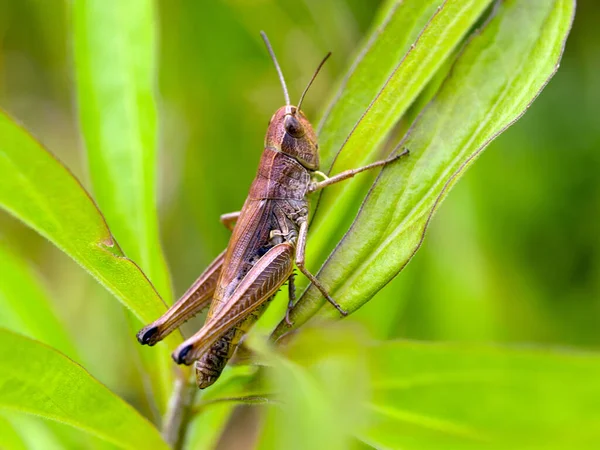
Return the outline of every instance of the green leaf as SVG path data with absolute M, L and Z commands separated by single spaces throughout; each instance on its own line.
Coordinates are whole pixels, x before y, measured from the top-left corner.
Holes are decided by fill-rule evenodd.
M 262 362 L 268 366 L 266 370 L 267 385 L 275 395 L 273 404 L 263 408 L 266 414 L 260 443 L 256 448 L 265 449 L 303 449 L 310 448 L 349 449 L 354 431 L 364 425 L 367 411 L 362 406 L 369 398 L 369 381 L 366 356 L 365 337 L 361 331 L 351 327 L 334 326 L 330 328 L 306 329 L 285 350 L 285 354 L 279 354 L 266 346 L 263 339 L 253 337 L 247 340 Z
M 54 313 L 51 300 L 39 280 L 25 262 L 9 249 L 7 245 L 0 240 L 0 272 L 2 276 L 2 283 L 0 283 L 0 326 L 27 335 L 59 350 L 74 359 L 77 353 L 71 339 Z
M 0 408 L 28 413 L 70 425 L 123 448 L 138 449 L 142 448 L 163 449 L 168 448 L 155 428 L 130 406 L 89 375 L 83 368 L 56 351 L 37 342 L 5 330 L 0 330 Z
M 26 413 L 18 413 L 12 410 L 2 412 L 4 417 L 19 434 L 28 450 L 62 450 L 69 447 L 81 446 L 85 441 L 68 439 L 72 436 L 82 437 L 86 438 L 88 442 L 92 440 L 92 436 L 88 434 L 61 423 L 47 421 L 40 417 L 31 415 Z M 106 445 L 109 445 L 105 441 L 101 441 L 97 438 L 93 438 L 96 443 L 101 442 Z M 97 449 L 94 445 L 93 449 Z
M 10 422 L 1 416 L 0 417 L 0 449 L 7 450 L 26 450 L 27 448 L 26 444 Z
M 452 186 L 464 171 L 490 142 L 522 115 L 556 71 L 573 18 L 574 4 L 572 0 L 513 0 L 500 3 L 495 17 L 469 41 L 434 100 L 428 105 L 401 144 L 412 151 L 409 156 L 385 168 L 376 182 L 351 228 L 324 266 L 319 276 L 334 297 L 349 311 L 354 311 L 367 301 L 401 270 L 419 248 L 432 215 Z M 324 303 L 317 289 L 311 288 L 304 293 L 291 317 L 297 326 L 309 319 Z M 321 316 L 336 316 L 334 309 L 326 307 L 320 312 Z M 281 323 L 275 335 L 286 331 L 286 325 Z
M 93 189 L 96 199 L 113 233 L 117 238 L 125 254 L 139 265 L 168 304 L 173 303 L 170 278 L 160 244 L 156 203 L 157 177 L 157 113 L 155 94 L 155 54 L 156 50 L 154 2 L 143 0 L 124 1 L 116 0 L 78 0 L 73 3 L 73 35 L 75 66 L 81 127 L 85 141 Z M 173 381 L 171 360 L 157 352 L 148 351 L 138 346 L 143 371 L 148 374 L 161 412 L 165 411 L 168 389 Z M 145 324 L 130 319 L 129 324 L 133 334 Z
M 232 403 L 220 403 L 212 406 L 201 414 L 193 417 L 188 426 L 188 434 L 184 448 L 191 450 L 212 450 L 216 448 L 220 438 L 227 425 L 236 405 Z
M 442 3 L 437 0 L 408 0 L 394 2 L 389 8 L 388 16 L 377 22 L 375 28 L 350 69 L 333 101 L 333 105 L 325 113 L 319 138 L 322 170 L 333 174 L 363 165 L 381 157 L 381 147 L 393 128 L 440 68 L 464 38 L 492 0 L 448 0 Z M 348 205 L 359 204 L 367 189 L 362 181 L 368 181 L 368 175 L 363 175 L 355 180 L 326 188 L 319 198 L 319 205 L 311 224 L 311 238 L 307 253 L 307 261 L 322 262 L 335 243 L 347 227 L 355 210 L 349 210 Z
M 316 327 L 305 327 L 275 353 L 252 339 L 250 345 L 268 367 L 264 370 L 275 392 L 274 404 L 268 406 L 259 448 L 349 448 L 353 439 L 358 439 L 375 448 L 416 450 L 421 449 L 572 449 L 597 448 L 600 444 L 600 354 L 526 348 L 511 348 L 488 345 L 443 344 L 402 341 L 373 342 L 349 320 Z
M 95 197 L 122 249 L 129 258 L 138 263 L 168 303 L 172 301 L 170 280 L 160 243 L 156 205 L 157 175 L 157 118 L 155 92 L 155 20 L 154 2 L 143 0 L 124 1 L 78 0 L 73 3 L 73 30 L 75 66 L 81 129 L 84 136 Z
M 197 396 L 199 400 L 195 407 L 196 412 L 193 419 L 188 426 L 185 448 L 196 450 L 215 448 L 228 423 L 229 419 L 235 408 L 241 401 L 236 400 L 245 397 L 264 397 L 264 389 L 257 389 L 256 382 L 256 376 L 257 368 L 245 365 L 228 366 L 217 382 Z
M 90 273 L 104 286 L 143 323 L 149 323 L 165 312 L 166 306 L 138 266 L 125 256 L 111 234 L 102 216 L 92 200 L 74 176 L 23 129 L 15 124 L 6 114 L 0 112 L 0 174 L 0 206 L 48 239 Z M 153 358 L 160 358 L 162 371 L 147 374 L 159 390 L 155 393 L 161 409 L 166 405 L 172 384 L 168 348 L 174 348 L 180 341 L 180 337 L 176 332 L 163 344 L 158 344 L 162 351 L 146 348 L 141 351 Z
M 600 356 L 595 354 L 540 351 L 532 349 L 510 349 L 494 347 L 435 344 L 423 344 L 396 341 L 374 345 L 370 351 L 374 393 L 369 408 L 373 412 L 369 426 L 358 435 L 367 443 L 378 448 L 434 449 L 540 448 L 549 449 L 582 448 L 597 448 L 600 443 L 600 386 L 597 381 L 600 376 Z
M 102 216 L 94 203 L 78 181 L 60 162 L 37 142 L 22 128 L 17 125 L 4 113 L 0 112 L 0 174 L 0 206 L 48 239 L 72 258 L 95 277 L 143 322 L 150 322 L 163 313 L 166 307 L 150 283 L 138 267 L 125 256 L 111 234 Z

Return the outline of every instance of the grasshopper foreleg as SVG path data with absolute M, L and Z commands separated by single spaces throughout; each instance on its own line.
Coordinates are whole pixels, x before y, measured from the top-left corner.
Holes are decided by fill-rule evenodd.
M 231 231 L 233 231 L 234 225 L 236 221 L 237 221 L 239 217 L 241 212 L 237 211 L 238 212 L 233 212 L 224 214 L 220 216 L 220 219 L 221 223 Z
M 332 177 L 328 177 L 321 172 L 315 172 L 315 174 L 319 175 L 325 179 L 319 182 L 315 182 L 310 185 L 308 191 L 310 193 L 319 190 L 336 183 L 353 177 L 357 174 L 367 170 L 373 169 L 382 166 L 384 166 L 399 159 L 404 156 L 409 154 L 409 150 L 406 147 L 402 152 L 384 160 L 378 161 L 362 167 L 344 171 Z
M 303 221 L 300 226 L 297 244 L 296 255 L 296 265 L 298 268 L 336 309 L 344 316 L 349 314 L 333 299 L 319 280 L 305 268 L 305 254 L 306 242 L 308 227 L 308 222 Z

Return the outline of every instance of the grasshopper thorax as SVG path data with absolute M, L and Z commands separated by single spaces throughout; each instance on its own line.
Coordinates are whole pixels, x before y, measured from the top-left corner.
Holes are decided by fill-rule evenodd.
M 318 147 L 316 135 L 311 124 L 304 114 L 294 106 L 287 105 L 278 109 L 272 117 L 268 127 L 265 139 L 265 146 L 281 152 L 293 158 L 309 170 L 318 170 L 319 166 L 319 160 Z

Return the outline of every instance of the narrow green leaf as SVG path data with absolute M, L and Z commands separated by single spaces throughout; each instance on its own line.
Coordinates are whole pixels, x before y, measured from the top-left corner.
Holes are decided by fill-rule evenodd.
M 412 152 L 409 156 L 383 170 L 350 230 L 322 269 L 320 277 L 335 298 L 349 311 L 354 311 L 367 301 L 405 266 L 419 247 L 430 219 L 451 186 L 489 143 L 523 114 L 557 69 L 573 17 L 574 5 L 573 0 L 511 0 L 500 4 L 496 15 L 481 33 L 476 34 L 461 54 L 437 96 L 422 113 L 403 143 Z M 297 326 L 309 319 L 324 303 L 317 290 L 311 287 L 303 296 L 291 316 Z M 324 308 L 319 315 L 335 316 L 333 308 Z M 281 324 L 275 335 L 286 331 L 286 324 Z
M 395 2 L 389 10 L 388 16 L 376 27 L 346 76 L 332 106 L 325 114 L 319 138 L 322 163 L 322 170 L 334 174 L 347 169 L 358 167 L 381 157 L 381 147 L 397 122 L 460 43 L 492 0 L 447 0 L 442 3 L 437 0 L 407 0 Z M 337 240 L 349 219 L 348 205 L 358 204 L 367 187 L 361 182 L 368 175 L 363 175 L 358 179 L 330 187 L 323 191 L 319 199 L 319 205 L 311 224 L 311 239 L 307 252 L 307 261 L 322 262 Z
M 216 448 L 220 438 L 236 406 L 234 403 L 221 403 L 210 407 L 200 415 L 195 416 L 190 422 L 188 426 L 188 434 L 184 448 L 191 450 L 212 450 Z
M 146 277 L 132 261 L 126 258 L 111 234 L 102 216 L 94 203 L 78 181 L 60 162 L 37 142 L 22 128 L 17 125 L 4 113 L 0 113 L 0 174 L 0 205 L 9 212 L 45 237 L 70 256 L 95 277 L 143 322 L 150 322 L 163 313 L 166 307 Z
M 157 118 L 155 92 L 155 32 L 156 20 L 153 2 L 144 0 L 123 1 L 115 0 L 76 0 L 73 4 L 74 55 L 81 127 L 84 135 L 94 193 L 98 203 L 126 255 L 141 266 L 166 302 L 171 303 L 170 279 L 160 244 L 156 206 L 157 172 Z
M 138 266 L 125 256 L 111 234 L 103 218 L 93 201 L 72 174 L 24 130 L 18 126 L 6 115 L 0 112 L 0 174 L 0 206 L 48 239 L 72 258 L 91 274 L 104 286 L 143 323 L 149 323 L 165 312 L 166 306 Z M 177 333 L 158 346 L 164 351 L 158 352 L 154 349 L 145 349 L 140 351 L 155 354 L 147 357 L 160 358 L 160 373 L 150 373 L 151 380 L 160 379 L 154 384 L 159 390 L 155 393 L 162 411 L 167 402 L 171 386 L 168 349 L 176 346 L 181 339 Z
M 19 434 L 28 450 L 62 450 L 66 448 L 72 447 L 75 442 L 69 439 L 65 439 L 65 431 L 71 435 L 82 434 L 80 431 L 60 423 L 47 421 L 40 417 L 24 413 L 17 413 L 12 410 L 2 412 L 4 417 Z M 100 441 L 98 438 L 94 438 L 96 442 L 102 442 L 108 445 L 105 441 Z M 93 437 L 88 434 L 83 435 L 89 439 Z M 77 444 L 81 444 L 80 440 Z
M 267 385 L 275 395 L 273 404 L 267 406 L 265 424 L 258 449 L 300 449 L 312 448 L 349 449 L 355 430 L 364 427 L 367 412 L 362 406 L 369 397 L 369 379 L 367 371 L 366 345 L 363 333 L 352 327 L 334 326 L 330 328 L 305 329 L 298 338 L 285 348 L 285 355 L 276 353 L 266 346 L 262 338 L 251 338 L 249 344 L 266 366 Z
M 73 44 L 81 129 L 84 136 L 95 197 L 113 233 L 117 238 L 125 254 L 140 265 L 167 303 L 172 303 L 171 282 L 160 244 L 156 203 L 157 177 L 157 117 L 155 93 L 155 54 L 156 50 L 154 2 L 145 0 L 122 1 L 118 0 L 76 0 L 73 4 Z M 143 371 L 149 378 L 161 412 L 165 411 L 168 388 L 172 383 L 172 362 L 159 353 L 137 347 Z M 133 334 L 144 325 L 135 320 L 128 320 Z
M 189 424 L 184 447 L 195 450 L 214 449 L 227 425 L 232 412 L 240 402 L 233 400 L 237 398 L 253 396 L 259 397 L 264 396 L 265 390 L 258 388 L 256 383 L 257 367 L 242 365 L 228 366 L 217 382 L 197 396 L 198 401 L 195 407 L 196 413 L 193 420 Z
M 0 326 L 27 335 L 59 350 L 74 359 L 77 353 L 71 339 L 53 311 L 52 303 L 40 282 L 27 264 L 12 251 L 8 248 L 6 244 L 0 241 L 0 271 L 2 278 L 0 285 Z
M 379 448 L 437 449 L 441 448 L 468 449 L 542 448 L 547 449 L 582 448 L 597 448 L 600 444 L 600 386 L 597 381 L 600 376 L 600 355 L 592 354 L 509 349 L 497 347 L 470 347 L 440 344 L 423 344 L 396 341 L 374 345 L 370 351 L 374 394 L 369 407 L 373 414 L 369 427 L 358 435 L 369 444 Z
M 67 424 L 87 432 L 122 448 L 138 449 L 142 448 L 163 449 L 168 448 L 155 428 L 130 406 L 89 375 L 83 368 L 56 351 L 37 342 L 5 330 L 0 330 L 0 408 L 24 412 Z
M 275 389 L 277 403 L 268 406 L 260 448 L 348 448 L 352 435 L 375 448 L 416 450 L 423 449 L 483 450 L 488 449 L 596 449 L 600 444 L 600 353 L 590 353 L 479 345 L 424 343 L 401 341 L 372 342 L 350 321 L 331 323 L 326 327 L 305 327 L 280 348 L 281 353 L 275 355 L 260 342 L 251 340 L 250 344 L 267 366 L 265 372 Z M 314 438 L 314 446 L 305 445 Z
M 14 428 L 10 422 L 1 416 L 0 417 L 0 449 L 5 450 L 26 450 L 27 446 L 19 434 Z

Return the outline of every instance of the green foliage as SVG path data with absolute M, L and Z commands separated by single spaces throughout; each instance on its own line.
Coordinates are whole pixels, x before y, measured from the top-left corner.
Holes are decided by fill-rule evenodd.
M 317 448 L 350 449 L 357 439 L 374 448 L 445 449 L 472 449 L 541 448 L 547 449 L 590 448 L 599 443 L 600 387 L 596 380 L 600 374 L 600 356 L 589 353 L 552 352 L 535 349 L 502 348 L 493 346 L 422 343 L 406 341 L 370 342 L 354 327 L 332 325 L 328 330 L 308 329 L 285 350 L 285 357 L 258 346 L 263 362 L 271 365 L 270 388 L 280 402 L 268 407 L 266 414 L 269 419 L 259 448 L 305 448 L 308 443 Z
M 259 448 L 276 449 L 285 446 L 292 449 L 317 448 L 345 449 L 350 448 L 353 430 L 363 429 L 369 416 L 363 406 L 368 400 L 371 388 L 368 371 L 365 344 L 369 339 L 359 330 L 346 327 L 342 329 L 332 326 L 326 330 L 308 330 L 286 350 L 286 355 L 279 355 L 258 342 L 253 344 L 263 363 L 271 367 L 265 392 L 275 393 L 275 403 L 265 411 L 267 418 Z
M 374 393 L 369 407 L 376 412 L 368 430 L 361 437 L 375 447 L 415 447 L 427 449 L 448 448 L 482 449 L 487 448 L 535 448 L 554 449 L 594 447 L 599 441 L 600 410 L 595 406 L 600 399 L 600 386 L 597 382 L 600 371 L 600 358 L 596 354 L 561 351 L 550 352 L 537 349 L 524 349 L 390 341 L 378 344 L 369 350 L 370 364 L 374 371 L 373 380 Z
M 139 264 L 167 303 L 171 303 L 171 290 L 169 276 L 160 246 L 156 208 L 157 160 L 157 119 L 155 93 L 155 12 L 152 2 L 141 0 L 123 2 L 88 0 L 73 2 L 74 55 L 81 127 L 85 140 L 94 195 L 97 202 L 125 254 Z
M 218 382 L 202 393 L 201 400 L 197 405 L 198 413 L 190 423 L 188 435 L 186 441 L 186 448 L 195 449 L 207 449 L 214 448 L 218 442 L 232 413 L 237 405 L 239 398 L 264 394 L 264 389 L 259 386 L 252 388 L 257 371 L 255 367 L 243 365 L 227 369 Z
M 148 280 L 135 263 L 125 257 L 106 225 L 104 219 L 91 199 L 79 183 L 65 167 L 5 114 L 0 113 L 0 135 L 4 136 L 0 144 L 0 170 L 4 175 L 0 181 L 0 205 L 47 238 L 82 266 L 110 291 L 144 323 L 148 323 L 165 311 L 166 307 Z M 174 347 L 178 339 L 177 333 L 161 346 L 162 351 L 149 356 L 162 360 L 163 373 L 148 373 L 151 378 L 163 375 L 162 380 L 156 382 L 162 384 L 161 390 L 157 393 L 160 404 L 165 405 L 170 391 L 170 381 L 167 363 L 169 359 L 167 345 Z
M 157 118 L 155 94 L 155 18 L 154 3 L 143 0 L 123 2 L 119 1 L 87 0 L 73 2 L 73 43 L 81 128 L 84 136 L 95 197 L 113 233 L 125 254 L 139 265 L 168 304 L 172 303 L 170 279 L 160 244 L 156 200 L 157 168 Z M 144 371 L 150 375 L 154 396 L 158 401 L 159 411 L 164 412 L 173 381 L 171 360 L 165 352 L 151 352 L 136 346 L 141 358 Z M 130 321 L 132 335 L 149 321 Z
M 63 326 L 54 313 L 52 303 L 46 291 L 29 267 L 4 243 L 0 242 L 0 272 L 3 278 L 0 284 L 0 309 L 3 313 L 0 317 L 0 327 L 11 329 L 38 340 L 64 353 L 72 358 L 76 358 L 76 351 L 71 339 L 67 334 Z
M 472 38 L 462 51 L 437 95 L 416 121 L 400 145 L 410 150 L 410 155 L 386 168 L 373 186 L 352 227 L 327 261 L 319 275 L 334 297 L 339 299 L 342 306 L 352 312 L 365 303 L 406 265 L 420 246 L 431 217 L 449 190 L 464 171 L 490 142 L 521 116 L 555 72 L 561 57 L 574 13 L 574 4 L 569 0 L 516 2 L 504 2 L 483 30 Z M 298 325 L 303 323 L 323 305 L 324 301 L 315 287 L 307 291 L 299 301 L 292 315 L 292 320 Z M 322 315 L 331 317 L 336 312 L 327 307 Z M 279 330 L 286 330 L 283 322 Z
M 14 450 L 27 450 L 25 443 L 9 421 L 2 417 L 0 417 L 0 448 L 4 448 Z
M 373 8 L 370 2 L 263 2 L 188 2 L 164 5 L 159 18 L 153 2 L 78 0 L 73 3 L 71 34 L 79 118 L 96 204 L 69 170 L 6 114 L 0 112 L 0 206 L 62 250 L 107 288 L 134 315 L 127 343 L 103 335 L 106 346 L 119 349 L 127 363 L 141 359 L 145 371 L 133 381 L 152 394 L 150 403 L 117 385 L 117 393 L 160 424 L 175 375 L 168 351 L 181 340 L 178 335 L 152 349 L 138 346 L 130 353 L 135 328 L 162 315 L 171 298 L 171 286 L 158 232 L 156 180 L 164 175 L 164 227 L 177 285 L 196 275 L 228 236 L 218 223 L 217 214 L 239 209 L 260 147 L 260 137 L 274 98 L 281 99 L 272 69 L 256 32 L 265 27 L 276 45 L 293 50 L 279 53 L 285 71 L 294 64 L 302 77 L 288 79 L 293 91 L 301 89 L 322 47 L 333 46 L 336 56 L 312 89 L 305 106 L 309 112 L 332 72 L 355 43 Z M 375 182 L 366 174 L 322 193 L 311 224 L 308 260 L 315 270 L 328 258 L 319 275 L 337 300 L 352 312 L 360 308 L 401 271 L 420 246 L 432 216 L 452 186 L 485 147 L 527 110 L 558 66 L 575 11 L 573 0 L 440 1 L 390 0 L 383 4 L 367 36 L 321 117 L 320 134 L 322 170 L 333 173 L 375 160 L 394 148 L 408 147 L 411 155 L 383 170 Z M 183 424 L 183 449 L 214 448 L 222 438 L 249 447 L 258 433 L 256 448 L 432 448 L 592 448 L 599 444 L 600 360 L 596 354 L 483 345 L 427 344 L 401 340 L 373 341 L 357 322 L 370 323 L 384 337 L 400 333 L 397 316 L 410 290 L 394 283 L 386 304 L 368 305 L 342 326 L 328 322 L 282 339 L 276 349 L 255 333 L 248 341 L 258 364 L 229 367 L 218 382 L 198 396 Z M 24 259 L 29 246 L 21 244 L 10 250 L 0 246 L 0 324 L 12 331 L 0 330 L 0 448 L 33 448 L 33 440 L 43 441 L 42 447 L 167 448 L 157 427 L 58 350 L 76 358 L 76 349 L 52 309 L 60 304 L 64 274 L 57 270 L 55 289 L 44 290 Z M 157 99 L 155 62 L 157 26 L 161 26 L 161 93 L 165 98 L 165 139 L 170 149 L 163 168 L 157 164 Z M 335 315 L 314 289 L 306 290 L 293 313 L 296 328 L 314 316 L 325 320 Z M 60 52 L 64 37 L 52 29 L 53 20 L 63 21 L 64 6 L 34 8 L 44 36 L 58 40 L 56 60 L 70 58 Z M 251 404 L 254 416 L 261 414 L 257 432 L 247 433 L 235 408 L 240 403 Z M 17 3 L 7 7 L 0 1 L 0 38 L 13 13 L 28 9 Z M 83 289 L 81 309 L 100 298 Z M 8 237 L 20 236 L 15 226 L 8 222 Z M 109 314 L 97 321 L 121 323 Z M 59 154 L 70 166 L 74 155 Z M 269 88 L 260 89 L 262 72 Z M 290 330 L 281 324 L 274 336 Z M 461 257 L 452 254 L 449 269 Z M 89 356 L 103 363 L 104 354 Z M 324 26 L 323 15 L 335 18 Z M 195 238 L 203 233 L 201 249 Z M 372 190 L 357 211 L 370 185 Z
M 26 412 L 57 421 L 79 428 L 114 444 L 120 448 L 138 449 L 143 447 L 161 449 L 167 447 L 156 429 L 130 406 L 91 377 L 83 368 L 54 350 L 41 344 L 8 331 L 0 331 L 0 371 L 2 375 L 0 386 L 0 408 Z
M 415 0 L 394 3 L 388 14 L 374 30 L 346 75 L 345 80 L 325 115 L 319 136 L 323 170 L 332 174 L 363 165 L 380 158 L 382 154 L 381 147 L 395 125 L 458 45 L 491 2 L 490 0 L 449 0 L 440 6 L 437 0 L 424 1 Z M 346 205 L 359 203 L 365 192 L 365 186 L 360 182 L 340 183 L 323 191 L 319 200 L 319 207 L 311 224 L 311 245 L 306 260 L 321 263 L 339 239 L 331 239 L 332 234 L 341 238 L 340 232 L 348 220 L 349 211 Z
M 16 124 L 5 113 L 0 113 L 0 134 L 2 138 L 0 145 L 0 170 L 3 175 L 0 179 L 0 204 L 5 209 L 52 242 L 94 276 L 142 321 L 148 322 L 165 311 L 165 306 L 148 280 L 136 265 L 124 255 L 111 234 L 102 216 L 92 200 L 72 174 L 24 130 Z

